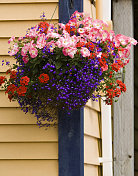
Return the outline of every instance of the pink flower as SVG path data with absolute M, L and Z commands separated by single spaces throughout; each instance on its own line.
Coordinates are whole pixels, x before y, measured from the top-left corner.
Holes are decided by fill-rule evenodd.
M 85 29 L 83 28 L 78 28 L 77 32 L 83 35 L 85 33 Z
M 37 43 L 36 47 L 40 49 L 44 48 L 44 47 L 46 44 L 46 38 L 44 32 L 43 34 L 39 34 L 37 41 Z
M 21 51 L 21 55 L 24 56 L 26 56 L 27 52 L 29 49 L 29 45 L 26 44 L 26 46 L 25 44 Z
M 129 40 L 131 44 L 136 45 L 138 43 L 137 40 L 136 40 L 133 38 L 129 37 Z
M 101 31 L 102 36 L 102 40 L 105 41 L 110 39 L 110 36 L 108 31 L 104 30 Z
M 25 64 L 27 64 L 29 60 L 28 56 L 25 56 L 21 59 L 23 60 Z
M 97 19 L 95 20 L 94 20 L 92 24 L 94 28 L 101 29 L 103 29 L 103 26 L 108 27 L 108 24 L 104 21 Z
M 127 45 L 129 42 L 129 38 L 128 37 L 121 34 L 117 34 L 115 37 L 116 42 L 118 42 L 123 45 Z
M 32 58 L 33 58 L 37 57 L 38 53 L 38 50 L 35 48 L 30 48 L 29 53 L 31 57 Z
M 108 65 L 106 63 L 105 65 L 101 67 L 102 71 L 104 71 L 108 70 Z
M 89 57 L 90 56 L 90 52 L 86 47 L 82 47 L 81 49 L 81 53 L 83 57 Z
M 19 50 L 18 44 L 16 43 L 15 43 L 12 50 L 9 52 L 9 55 L 12 56 L 16 54 L 17 54 L 17 53 Z
M 72 48 L 74 47 L 70 48 L 69 49 L 68 56 L 71 56 L 69 57 L 74 58 L 75 53 L 76 55 L 77 49 L 78 48 Z
M 11 44 L 9 43 L 15 40 L 15 37 L 13 36 L 8 40 L 8 44 Z
M 32 38 L 37 36 L 38 34 L 38 30 L 37 32 L 38 26 L 37 24 L 35 27 L 31 28 L 27 34 L 26 33 L 26 37 L 31 37 Z

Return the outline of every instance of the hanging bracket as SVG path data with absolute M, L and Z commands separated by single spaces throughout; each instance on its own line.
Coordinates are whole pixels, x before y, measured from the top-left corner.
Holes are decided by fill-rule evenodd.
M 70 4 L 70 9 L 73 9 L 74 7 L 74 0 L 69 0 Z
M 96 7 L 96 3 L 95 0 L 90 0 L 91 4 L 95 5 L 93 6 Z

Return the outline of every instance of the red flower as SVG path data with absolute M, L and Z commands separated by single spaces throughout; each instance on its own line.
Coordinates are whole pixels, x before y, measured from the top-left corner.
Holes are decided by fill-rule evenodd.
M 117 72 L 120 70 L 121 66 L 117 63 L 114 63 L 111 65 L 112 69 L 113 70 Z
M 43 33 L 47 33 L 47 32 L 49 25 L 47 22 L 41 22 L 40 21 L 39 26 Z
M 76 45 L 76 47 L 84 47 L 85 45 L 85 43 L 83 42 L 78 42 Z
M 14 84 L 9 84 L 11 85 L 7 86 L 7 89 L 5 93 L 9 93 L 14 94 L 14 92 L 15 92 L 17 88 Z
M 126 86 L 122 81 L 118 80 L 116 81 L 119 86 L 121 91 L 126 92 Z
M 23 86 L 21 86 L 17 88 L 17 92 L 19 96 L 25 96 L 26 90 L 27 92 L 27 87 Z
M 97 58 L 96 57 L 96 54 L 94 53 L 90 53 L 90 57 L 88 58 L 93 59 Z
M 0 86 L 1 86 L 3 82 L 4 84 L 6 77 L 5 76 L 0 76 Z
M 8 93 L 8 97 L 10 101 L 11 101 L 15 94 L 15 92 L 17 89 L 17 88 L 14 84 L 10 84 L 7 88 L 6 92 L 4 93 Z
M 14 71 L 10 71 L 10 79 L 16 79 L 17 75 L 16 76 L 17 71 L 13 70 Z
M 42 83 L 47 83 L 49 79 L 49 76 L 46 74 L 42 73 L 39 77 L 39 81 Z
M 28 85 L 28 84 L 30 80 L 31 79 L 26 76 L 25 76 L 21 78 L 20 83 L 20 84 L 26 86 L 24 85 Z

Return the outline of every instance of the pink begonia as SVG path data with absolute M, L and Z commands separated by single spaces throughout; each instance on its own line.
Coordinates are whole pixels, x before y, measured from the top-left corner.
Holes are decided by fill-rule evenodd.
M 69 49 L 68 56 L 71 56 L 69 57 L 74 58 L 75 53 L 76 55 L 77 49 L 77 48 L 70 47 Z
M 46 37 L 47 39 L 50 38 L 59 38 L 60 36 L 60 34 L 52 32 L 50 33 L 48 33 Z
M 110 41 L 113 41 L 114 37 L 115 39 L 115 35 L 114 31 L 111 30 L 109 31 Z
M 85 33 L 85 29 L 83 28 L 78 28 L 77 32 L 82 35 Z
M 21 59 L 23 60 L 25 64 L 27 64 L 29 60 L 28 56 L 25 56 Z
M 13 36 L 8 40 L 8 44 L 11 44 L 9 43 L 15 40 L 15 37 Z
M 17 53 L 19 50 L 18 44 L 16 43 L 15 43 L 12 50 L 9 52 L 9 55 L 12 56 L 16 54 L 17 54 Z
M 38 53 L 38 50 L 35 48 L 30 48 L 29 53 L 31 57 L 32 58 L 33 58 L 37 57 Z
M 43 34 L 39 34 L 37 39 L 37 43 L 36 47 L 40 49 L 44 48 L 46 44 L 46 38 L 44 32 Z
M 27 52 L 29 49 L 29 45 L 27 43 L 26 46 L 25 44 L 23 48 L 22 46 L 21 54 L 22 56 L 26 56 Z
M 18 41 L 23 40 L 23 37 L 19 37 L 18 40 Z
M 118 42 L 123 45 L 127 45 L 129 42 L 129 37 L 125 36 L 121 34 L 117 34 L 115 37 L 115 40 L 118 44 Z
M 38 34 L 38 30 L 37 32 L 38 26 L 39 25 L 37 25 L 28 31 L 30 32 L 26 34 L 26 37 L 31 37 L 32 38 L 37 36 Z
M 110 36 L 108 31 L 104 30 L 100 31 L 102 35 L 102 41 L 110 40 Z
M 127 49 L 121 49 L 123 50 L 119 50 L 118 53 L 120 58 L 128 58 L 130 54 L 130 51 Z
M 90 55 L 90 51 L 85 47 L 81 47 L 81 53 L 83 57 L 89 57 Z
M 63 48 L 63 50 L 62 51 L 65 56 L 67 56 L 69 51 L 69 48 Z
M 54 48 L 57 46 L 54 40 L 51 41 L 46 44 L 47 48 L 51 49 L 50 50 L 50 52 L 53 52 Z
M 106 63 L 105 65 L 101 67 L 102 71 L 104 71 L 108 70 L 108 65 Z
M 131 44 L 136 45 L 138 43 L 137 40 L 136 40 L 133 38 L 129 37 L 129 40 Z
M 101 40 L 102 38 L 102 34 L 101 34 L 99 29 L 95 28 L 92 28 L 90 31 L 88 38 L 93 41 L 95 42 L 97 40 Z
M 69 47 L 67 48 L 63 48 L 63 50 L 62 51 L 65 56 L 71 56 L 69 57 L 74 58 L 75 53 L 76 55 L 77 49 L 78 48 Z
M 104 25 L 106 27 L 108 27 L 108 23 L 107 23 L 104 21 L 97 19 L 95 20 L 94 20 L 92 24 L 94 28 L 101 29 L 103 29 Z
M 65 30 L 65 24 L 61 23 L 58 23 L 59 27 L 64 30 Z

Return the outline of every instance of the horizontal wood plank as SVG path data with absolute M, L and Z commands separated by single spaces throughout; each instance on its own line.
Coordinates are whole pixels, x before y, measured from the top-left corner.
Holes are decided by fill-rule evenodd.
M 98 176 L 98 166 L 90 165 L 88 164 L 84 164 L 84 176 Z
M 58 176 L 58 160 L 0 160 L 0 172 L 1 176 Z
M 22 108 L 16 108 L 12 107 L 14 108 L 10 107 L 12 108 L 0 108 L 0 124 L 36 124 L 37 120 L 35 116 L 34 115 L 30 113 L 26 113 L 26 114 L 20 109 Z
M 10 56 L 0 56 L 0 73 L 8 71 L 6 70 L 9 69 L 9 66 L 5 64 L 2 66 L 2 61 L 4 60 L 5 61 L 9 61 L 11 65 L 16 63 L 16 59 L 15 61 L 14 57 Z
M 99 151 L 98 144 L 98 140 L 99 139 L 88 136 L 84 135 L 84 163 L 89 164 L 95 165 L 99 165 L 100 164 L 99 162 L 99 158 L 98 160 L 99 156 Z
M 88 135 L 94 136 L 95 137 L 100 138 L 100 134 L 99 129 L 100 125 L 99 127 L 99 112 L 96 111 L 87 107 L 85 107 L 84 110 L 84 133 Z
M 10 38 L 12 36 L 18 37 L 23 36 L 25 36 L 27 29 L 31 27 L 35 26 L 40 23 L 40 19 L 39 21 L 37 20 L 31 21 L 27 20 L 29 21 L 0 21 L 1 32 L 0 33 L 0 38 Z M 58 20 L 53 20 L 50 22 L 49 20 L 47 20 L 48 24 L 49 22 L 55 24 L 59 23 L 58 22 Z
M 35 116 L 29 112 L 25 114 L 21 109 L 21 108 L 10 107 L 10 108 L 8 107 L 6 108 L 0 108 L 0 124 L 6 124 L 4 125 L 9 124 L 25 124 L 23 125 L 28 124 L 36 124 L 37 122 L 37 120 Z M 58 123 L 56 119 L 55 121 L 51 122 L 49 122 L 51 123 L 49 124 Z
M 99 112 L 100 112 L 100 105 L 99 101 L 94 101 L 91 99 L 89 99 L 89 100 L 86 104 L 85 106 L 87 107 L 91 107 L 90 108 L 95 110 Z
M 51 127 L 46 130 L 43 126 L 43 128 L 40 128 L 36 125 L 0 125 L 0 142 L 47 142 L 57 142 L 58 140 L 58 128 L 56 127 Z
M 0 107 L 19 107 L 19 105 L 17 101 L 13 101 L 9 102 L 11 101 L 8 99 L 7 93 L 5 96 L 5 91 L 2 91 L 1 89 L 0 94 Z
M 7 39 L 3 38 L 3 40 L 1 37 L 0 39 L 0 55 L 9 55 L 8 53 L 9 49 L 8 49 L 10 46 L 8 43 L 9 38 L 5 38 Z M 0 56 L 0 57 L 1 57 L 2 56 Z
M 7 20 L 35 20 L 40 19 L 40 14 L 41 16 L 44 11 L 47 19 L 51 19 L 53 13 L 57 5 L 57 2 L 53 2 L 55 3 L 48 3 L 40 4 L 42 3 L 34 4 L 29 3 L 25 4 L 0 4 L 0 21 Z M 53 17 L 53 19 L 58 19 L 58 7 Z
M 60 0 L 5 0 L 7 1 L 3 0 L 0 0 L 0 4 L 4 4 L 15 3 L 39 3 L 52 2 L 57 2 Z
M 52 143 L 0 143 L 0 159 L 33 159 L 58 159 L 58 143 L 54 143 L 56 142 Z

